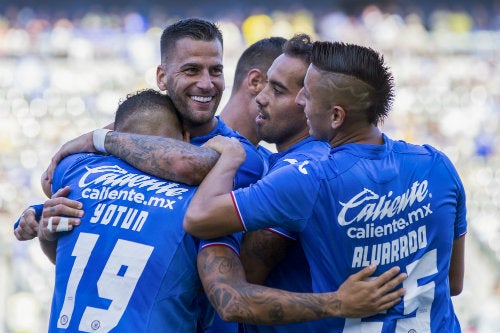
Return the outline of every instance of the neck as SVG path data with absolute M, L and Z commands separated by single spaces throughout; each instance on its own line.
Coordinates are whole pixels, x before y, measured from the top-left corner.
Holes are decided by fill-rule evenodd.
M 355 130 L 351 130 L 347 129 L 341 131 L 333 137 L 330 141 L 330 147 L 337 147 L 349 143 L 366 144 L 379 145 L 384 144 L 382 133 L 378 127 L 372 124 L 368 125 L 368 126 L 360 128 L 359 127 Z
M 276 149 L 278 152 L 282 152 L 287 150 L 291 148 L 292 146 L 305 139 L 309 137 L 308 129 L 307 131 L 303 131 L 291 138 L 285 141 L 280 143 L 276 143 Z
M 186 125 L 185 128 L 189 133 L 190 138 L 205 135 L 209 133 L 216 127 L 218 123 L 218 119 L 215 117 L 213 117 L 212 120 L 204 124 L 196 126 L 192 126 Z
M 234 98 L 230 98 L 220 114 L 221 119 L 231 128 L 237 131 L 246 138 L 253 144 L 257 146 L 260 140 L 257 136 L 256 129 L 255 119 L 249 119 L 250 112 L 246 110 L 244 102 L 241 102 L 241 100 L 237 100 Z

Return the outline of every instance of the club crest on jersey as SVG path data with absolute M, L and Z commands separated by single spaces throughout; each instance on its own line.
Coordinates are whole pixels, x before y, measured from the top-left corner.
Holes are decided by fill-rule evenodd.
M 303 174 L 308 174 L 307 169 L 305 169 L 305 166 L 309 164 L 309 161 L 304 161 L 300 163 L 299 164 L 297 159 L 285 159 L 283 160 L 293 165 L 296 164 L 298 164 L 298 170 Z

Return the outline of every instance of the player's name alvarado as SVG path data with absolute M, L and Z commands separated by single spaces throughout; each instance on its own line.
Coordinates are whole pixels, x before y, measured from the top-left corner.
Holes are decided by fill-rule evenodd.
M 161 181 L 144 174 L 138 174 L 130 173 L 116 165 L 109 165 L 92 168 L 87 167 L 87 171 L 80 179 L 78 184 L 80 188 L 87 187 L 91 185 L 112 186 L 127 186 L 131 188 L 137 187 L 147 191 L 154 191 L 154 194 L 163 194 L 168 197 L 179 196 L 188 191 L 188 189 L 181 187 L 181 184 L 174 182 Z

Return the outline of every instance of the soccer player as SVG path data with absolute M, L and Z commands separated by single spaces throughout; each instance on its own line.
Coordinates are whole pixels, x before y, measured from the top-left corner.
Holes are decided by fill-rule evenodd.
M 114 156 L 95 154 L 74 154 L 59 162 L 54 174 L 53 192 L 66 187 L 72 188 L 68 199 L 77 200 L 83 204 L 86 213 L 79 226 L 68 232 L 68 218 L 49 219 L 38 229 L 40 242 L 44 251 L 56 265 L 55 285 L 49 327 L 49 332 L 110 332 L 195 332 L 197 322 L 202 310 L 196 304 L 201 286 L 196 267 L 198 241 L 184 232 L 181 223 L 187 202 L 195 191 L 195 187 L 163 180 L 143 173 Z M 175 108 L 168 97 L 153 90 L 147 90 L 131 96 L 121 103 L 116 113 L 115 128 L 120 131 L 166 136 L 182 140 L 182 127 Z
M 167 45 L 166 49 L 162 48 L 162 63 L 158 68 L 158 87 L 166 89 L 178 107 L 185 127 L 192 134 L 197 134 L 191 142 L 197 144 L 217 134 L 231 135 L 243 141 L 237 133 L 232 132 L 217 118 L 207 116 L 211 111 L 212 101 L 217 98 L 220 90 L 215 87 L 219 84 L 222 43 L 217 34 L 184 34 L 188 31 L 192 33 L 208 22 L 191 19 L 187 19 L 167 28 L 162 37 L 162 44 Z M 176 169 L 174 166 L 180 164 L 189 167 L 194 162 L 192 156 L 200 155 L 200 153 L 188 155 L 192 151 L 199 151 L 176 140 L 138 135 L 111 132 L 103 136 L 107 143 L 98 145 L 103 150 L 110 150 L 124 159 L 152 173 L 158 172 L 162 177 L 168 177 L 180 171 L 181 175 L 177 180 L 193 182 L 193 173 L 186 173 L 186 167 Z M 74 201 L 59 197 L 47 201 L 42 220 L 45 226 L 51 217 L 54 224 L 59 222 L 58 215 L 65 214 L 73 216 L 83 216 L 78 210 L 81 204 L 71 205 Z M 381 299 L 381 303 L 373 303 L 373 308 L 383 307 L 385 303 L 398 298 L 398 295 L 391 294 L 386 297 L 378 297 L 395 287 L 382 278 L 383 287 L 373 283 L 368 288 L 372 294 Z M 240 176 L 235 178 L 235 186 L 242 186 L 258 173 L 253 168 L 242 168 Z M 172 158 L 162 161 L 154 148 L 160 147 L 160 154 L 181 152 Z M 333 315 L 322 310 L 320 313 L 314 312 L 315 318 Z M 78 223 L 78 219 L 69 218 L 69 225 Z M 335 315 L 341 315 L 345 309 L 336 309 Z M 83 145 L 88 144 L 89 135 L 85 135 Z M 205 135 L 201 134 L 215 125 L 211 132 Z M 203 92 L 208 96 L 195 95 L 197 91 Z M 253 154 L 253 150 L 248 149 L 246 156 Z M 209 153 L 201 152 L 205 157 L 212 157 Z M 80 143 L 73 141 L 69 146 L 76 144 L 80 148 Z M 58 158 L 64 157 L 64 153 L 60 152 Z M 300 316 L 291 316 L 294 321 Z M 261 308 L 265 311 L 269 311 L 266 306 Z M 71 150 L 66 145 L 66 153 Z M 208 30 L 212 31 L 213 26 L 211 24 Z M 360 279 L 365 275 L 354 277 Z M 198 166 L 201 171 L 204 165 Z M 360 303 L 354 298 L 355 304 Z M 366 296 L 361 300 L 368 300 Z M 90 144 L 93 148 L 91 139 Z
M 262 39 L 247 47 L 239 58 L 235 71 L 233 84 L 230 96 L 226 104 L 220 113 L 220 116 L 227 125 L 241 134 L 258 147 L 259 152 L 265 156 L 266 160 L 271 153 L 269 150 L 258 144 L 262 139 L 258 134 L 255 119 L 259 113 L 259 109 L 255 100 L 256 96 L 260 93 L 266 84 L 266 75 L 269 68 L 275 59 L 282 54 L 286 39 L 281 37 L 271 37 Z
M 68 232 L 69 218 L 60 217 L 44 220 L 38 231 L 43 250 L 56 265 L 56 277 L 49 331 L 188 332 L 195 332 L 198 318 L 206 314 L 207 309 L 201 307 L 198 298 L 201 286 L 196 269 L 198 241 L 184 232 L 182 228 L 183 213 L 195 187 L 163 180 L 145 174 L 113 156 L 94 154 L 73 154 L 59 163 L 54 174 L 53 190 L 70 187 L 72 190 L 68 198 L 83 203 L 86 213 L 78 227 Z M 338 296 L 346 293 L 355 307 L 366 298 L 358 286 L 363 276 L 356 277 L 340 288 L 339 292 L 314 295 L 288 293 L 249 284 L 241 275 L 227 286 L 240 294 L 227 303 L 232 307 L 243 307 L 249 311 L 239 315 L 238 320 L 266 322 L 277 319 L 266 317 L 278 307 L 282 309 L 281 321 L 308 320 L 342 314 Z M 127 98 L 118 108 L 115 120 L 115 129 L 135 133 L 162 135 L 182 139 L 182 130 L 175 110 L 168 97 L 151 90 L 147 90 Z M 264 306 L 262 300 L 268 301 Z
M 309 36 L 304 34 L 300 34 L 293 37 L 284 44 L 283 53 L 274 60 L 266 75 L 266 84 L 263 90 L 257 95 L 256 100 L 259 111 L 256 121 L 258 137 L 267 142 L 275 144 L 278 152 L 269 156 L 270 172 L 274 172 L 283 166 L 291 164 L 301 164 L 308 160 L 325 158 L 329 151 L 329 146 L 326 142 L 317 140 L 309 136 L 309 130 L 302 106 L 296 104 L 295 99 L 298 93 L 303 86 L 303 81 L 310 62 L 312 43 Z M 298 292 L 312 292 L 312 287 L 308 263 L 305 258 L 296 234 L 280 228 L 272 228 L 250 232 L 244 234 L 240 252 L 248 281 L 291 291 Z M 316 330 L 314 321 L 295 324 L 285 325 L 245 325 L 245 332 L 303 332 Z M 223 284 L 217 288 L 214 281 L 214 286 L 209 289 L 223 289 Z M 221 250 L 217 255 L 222 258 Z M 232 253 L 228 253 L 229 259 Z
M 255 98 L 262 90 L 266 84 L 266 74 L 274 59 L 282 53 L 283 45 L 287 39 L 280 37 L 263 38 L 246 48 L 239 58 L 236 66 L 231 94 L 226 104 L 220 113 L 220 118 L 231 128 L 235 130 L 246 138 L 255 145 L 258 151 L 263 158 L 264 168 L 264 174 L 268 172 L 268 159 L 272 152 L 258 143 L 262 140 L 258 137 L 255 119 L 259 112 Z M 221 333 L 229 327 L 234 330 L 237 330 L 237 323 L 231 323 L 222 321 L 216 313 L 213 325 L 205 332 L 210 333 Z
M 235 178 L 235 188 L 253 183 L 263 175 L 265 170 L 263 159 L 253 144 L 241 135 L 224 124 L 218 116 L 214 116 L 224 89 L 224 81 L 222 61 L 223 40 L 221 32 L 214 23 L 202 19 L 190 18 L 179 21 L 165 28 L 160 41 L 161 61 L 157 68 L 157 84 L 160 90 L 167 91 L 179 113 L 184 127 L 191 139 L 190 144 L 182 141 L 163 137 L 153 137 L 146 139 L 141 135 L 112 131 L 100 130 L 98 136 L 106 139 L 106 146 L 102 145 L 101 149 L 121 158 L 144 172 L 164 178 L 192 185 L 199 183 L 215 163 L 219 155 L 210 149 L 201 150 L 196 148 L 216 135 L 221 135 L 239 138 L 246 148 L 246 161 Z M 64 144 L 54 157 L 46 173 L 46 181 L 50 183 L 54 168 L 61 159 L 71 154 L 81 152 L 95 152 L 93 141 L 93 131 Z M 36 236 L 36 222 L 34 210 L 29 209 L 24 212 L 15 228 L 15 236 L 20 240 L 31 239 Z M 43 212 L 44 218 L 63 214 L 73 216 L 75 213 L 74 208 L 58 204 L 69 202 L 60 197 L 46 203 L 46 208 Z M 41 217 L 43 208 L 38 205 L 37 217 Z
M 185 230 L 198 237 L 209 238 L 240 231 L 248 231 L 277 226 L 297 231 L 310 266 L 314 292 L 334 289 L 351 274 L 370 264 L 378 264 L 377 272 L 382 273 L 397 264 L 409 275 L 403 284 L 406 291 L 403 301 L 392 308 L 369 318 L 332 318 L 323 321 L 323 330 L 330 332 L 397 332 L 401 331 L 460 332 L 460 327 L 450 297 L 462 291 L 464 264 L 464 236 L 466 232 L 465 191 L 455 168 L 444 154 L 427 145 L 420 146 L 389 139 L 377 126 L 388 114 L 393 96 L 393 79 L 380 54 L 367 47 L 336 42 L 315 42 L 303 87 L 296 99 L 304 108 L 312 137 L 330 142 L 331 152 L 328 159 L 283 167 L 250 187 L 232 191 L 230 180 L 242 158 L 232 150 L 230 155 L 223 152 L 216 165 L 204 180 L 189 205 L 184 222 Z

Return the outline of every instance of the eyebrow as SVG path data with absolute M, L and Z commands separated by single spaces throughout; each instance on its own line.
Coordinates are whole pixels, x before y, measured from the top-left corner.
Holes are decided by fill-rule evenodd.
M 205 66 L 199 63 L 194 62 L 190 62 L 182 65 L 181 68 L 188 67 L 195 67 L 200 68 Z M 213 64 L 215 65 L 210 65 L 209 68 L 223 68 L 223 65 L 221 64 Z
M 289 89 L 284 85 L 280 82 L 275 80 L 268 80 L 268 82 L 275 86 L 279 87 L 284 90 L 288 91 Z

